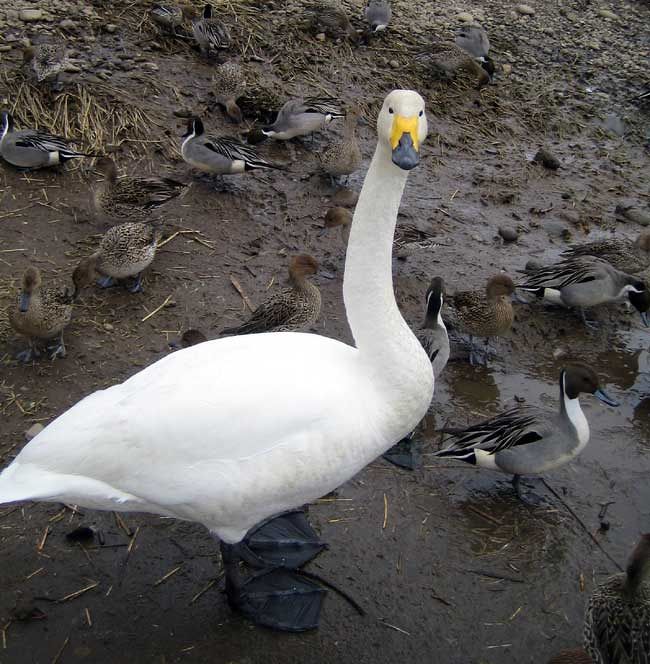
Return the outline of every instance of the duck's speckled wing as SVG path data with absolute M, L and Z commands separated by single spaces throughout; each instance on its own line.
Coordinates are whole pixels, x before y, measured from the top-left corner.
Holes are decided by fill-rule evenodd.
M 114 186 L 115 197 L 123 204 L 131 204 L 141 206 L 146 209 L 158 207 L 175 197 L 179 196 L 186 185 L 169 178 L 143 178 L 131 177 L 117 180 Z
M 443 450 L 438 451 L 435 455 L 452 457 L 460 453 L 474 449 L 480 449 L 492 454 L 519 446 L 533 443 L 542 439 L 547 431 L 546 423 L 550 414 L 533 406 L 523 406 L 508 410 L 494 417 L 464 429 L 443 429 L 443 432 L 450 433 L 452 440 L 451 444 Z

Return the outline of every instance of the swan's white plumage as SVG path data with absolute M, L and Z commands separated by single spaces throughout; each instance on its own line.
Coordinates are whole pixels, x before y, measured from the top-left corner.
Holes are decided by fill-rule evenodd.
M 433 376 L 429 359 L 399 313 L 393 297 L 390 253 L 395 222 L 406 174 L 390 162 L 388 103 L 400 114 L 417 115 L 424 103 L 417 93 L 400 91 L 389 94 L 378 122 L 380 140 L 357 207 L 348 250 L 344 291 L 349 320 L 359 349 L 325 337 L 295 333 L 272 333 L 213 340 L 170 354 L 119 385 L 92 394 L 65 412 L 29 443 L 0 477 L 0 503 L 33 499 L 65 502 L 100 509 L 150 512 L 200 522 L 228 542 L 238 542 L 250 527 L 267 517 L 318 498 L 344 482 L 414 428 L 428 408 L 433 391 Z M 420 141 L 427 135 L 425 119 L 420 125 Z

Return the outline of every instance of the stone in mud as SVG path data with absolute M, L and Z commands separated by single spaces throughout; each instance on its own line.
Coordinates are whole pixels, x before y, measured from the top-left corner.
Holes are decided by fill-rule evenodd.
M 637 223 L 642 226 L 650 226 L 650 212 L 641 209 L 633 205 L 622 204 L 618 204 L 615 209 L 615 214 L 618 218 Z
M 459 21 L 466 23 L 473 23 L 474 19 L 473 15 L 467 12 L 461 12 L 456 15 L 456 19 Z
M 43 11 L 39 9 L 24 9 L 20 11 L 18 16 L 21 21 L 26 22 L 33 22 L 41 20 L 43 17 Z
M 498 228 L 498 232 L 501 237 L 506 243 L 515 242 L 517 241 L 519 236 L 516 230 L 510 227 L 501 226 Z
M 532 7 L 528 5 L 524 4 L 520 4 L 516 6 L 516 10 L 519 14 L 524 15 L 534 15 L 536 10 Z
M 550 170 L 557 170 L 561 165 L 559 160 L 548 150 L 544 148 L 540 148 L 534 157 L 533 161 L 540 164 L 546 168 Z
M 598 10 L 598 15 L 604 18 L 609 18 L 607 19 L 615 20 L 618 18 L 616 14 L 609 10 L 603 8 Z

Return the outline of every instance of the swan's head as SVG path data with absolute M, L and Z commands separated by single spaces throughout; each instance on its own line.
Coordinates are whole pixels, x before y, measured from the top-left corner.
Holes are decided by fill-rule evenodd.
M 290 278 L 295 281 L 303 279 L 304 277 L 316 274 L 319 266 L 317 261 L 312 256 L 306 255 L 298 255 L 293 257 L 290 263 L 289 270 Z
M 41 276 L 40 272 L 37 268 L 30 266 L 24 272 L 22 280 L 22 291 L 19 300 L 19 310 L 24 313 L 28 311 L 31 298 L 33 293 L 41 285 Z
M 387 96 L 378 117 L 377 126 L 379 141 L 389 145 L 392 152 L 392 160 L 394 164 L 403 170 L 410 170 L 419 164 L 419 152 L 420 146 L 427 136 L 427 123 L 424 100 L 417 92 L 408 90 L 395 90 Z

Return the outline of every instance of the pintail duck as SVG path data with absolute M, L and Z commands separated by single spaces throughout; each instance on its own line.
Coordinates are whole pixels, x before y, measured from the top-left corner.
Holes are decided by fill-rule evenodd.
M 87 509 L 150 513 L 199 523 L 219 541 L 225 570 L 225 590 L 229 605 L 254 623 L 281 630 L 298 631 L 317 628 L 324 589 L 299 571 L 325 547 L 299 508 L 344 484 L 415 427 L 427 411 L 435 388 L 431 363 L 401 315 L 393 294 L 391 261 L 392 237 L 405 184 L 428 134 L 424 100 L 416 91 L 398 90 L 389 93 L 377 117 L 377 145 L 360 194 L 347 254 L 343 288 L 346 313 L 355 342 L 354 346 L 316 334 L 273 333 L 215 339 L 169 354 L 119 383 L 84 398 L 44 428 L 0 473 L 0 504 L 33 501 L 76 504 Z M 3 552 L 3 564 L 10 564 L 13 552 Z
M 650 307 L 650 294 L 644 281 L 616 269 L 604 260 L 588 256 L 577 256 L 576 258 L 565 260 L 529 273 L 525 281 L 516 288 L 533 293 L 539 298 L 543 298 L 552 303 L 568 307 L 578 307 L 585 325 L 592 326 L 585 318 L 584 308 L 628 300 L 639 312 L 645 325 L 648 326 L 647 312 Z
M 71 159 L 92 156 L 72 149 L 67 139 L 36 130 L 31 129 L 15 131 L 12 115 L 7 111 L 1 111 L 0 116 L 0 155 L 7 162 L 18 168 L 27 169 L 36 169 L 46 167 L 55 166 Z
M 227 137 L 219 137 L 205 133 L 202 121 L 198 118 L 191 118 L 188 124 L 188 131 L 184 134 L 181 149 L 182 158 L 190 165 L 202 171 L 219 175 L 228 174 L 236 174 L 255 169 L 281 169 L 282 167 L 269 162 L 260 157 L 253 149 L 236 139 Z
M 205 4 L 201 18 L 194 19 L 192 22 L 192 29 L 194 37 L 203 55 L 207 57 L 212 49 L 217 50 L 227 49 L 230 45 L 231 40 L 229 32 L 225 25 L 219 20 L 213 17 L 213 10 L 211 4 Z
M 585 616 L 584 635 L 584 646 L 595 664 L 647 664 L 650 660 L 650 532 L 642 535 L 631 555 L 625 573 L 614 575 L 596 588 L 588 603 Z
M 454 79 L 459 72 L 464 72 L 473 77 L 477 80 L 477 88 L 480 89 L 490 82 L 491 76 L 484 63 L 480 63 L 466 51 L 455 43 L 435 44 L 426 52 L 416 54 L 416 60 L 429 64 L 434 70 L 448 79 Z
M 118 178 L 116 165 L 110 157 L 100 157 L 97 162 L 94 169 L 103 175 L 103 180 L 97 182 L 94 188 L 93 203 L 97 213 L 109 219 L 120 221 L 128 220 L 133 221 L 142 221 L 150 218 L 156 209 L 181 194 L 187 185 L 170 178 L 129 176 Z
M 560 652 L 549 660 L 548 664 L 593 664 L 592 658 L 588 655 L 584 649 L 580 648 L 568 649 Z
M 450 346 L 446 327 L 441 315 L 444 295 L 444 283 L 441 277 L 434 277 L 426 293 L 426 311 L 424 321 L 416 335 L 431 360 L 435 379 L 437 379 L 446 365 L 450 354 Z
M 650 266 L 650 231 L 644 231 L 633 241 L 626 238 L 613 238 L 599 240 L 571 247 L 561 254 L 568 259 L 583 256 L 593 256 L 606 261 L 616 269 L 629 274 L 641 272 Z
M 306 255 L 299 255 L 292 258 L 289 268 L 289 277 L 291 288 L 284 289 L 273 295 L 259 306 L 255 310 L 247 321 L 238 326 L 222 330 L 222 335 L 239 335 L 266 332 L 299 331 L 316 322 L 320 314 L 321 304 L 321 296 L 318 288 L 306 278 L 317 273 L 318 263 L 313 257 Z
M 150 16 L 153 21 L 164 30 L 176 34 L 176 29 L 182 25 L 184 18 L 183 9 L 175 5 L 165 4 L 161 4 L 155 3 L 150 10 Z
M 60 88 L 59 75 L 70 62 L 67 48 L 50 44 L 38 44 L 23 48 L 23 64 L 30 67 L 38 83 L 46 82 L 50 82 L 55 90 Z
M 33 357 L 40 357 L 40 352 L 37 346 L 39 340 L 49 341 L 56 338 L 56 343 L 47 346 L 50 358 L 65 357 L 66 351 L 63 339 L 63 330 L 70 323 L 72 312 L 72 297 L 68 291 L 50 287 L 46 288 L 41 287 L 42 279 L 40 271 L 31 265 L 25 270 L 22 280 L 22 289 L 17 305 L 9 309 L 9 321 L 11 326 L 15 331 L 28 338 L 30 347 L 16 356 L 19 361 L 29 362 Z
M 313 4 L 305 9 L 305 14 L 309 27 L 314 34 L 324 34 L 329 37 L 335 39 L 343 39 L 347 38 L 354 41 L 358 40 L 358 34 L 351 24 L 347 15 L 340 3 L 322 0 Z
M 437 457 L 459 459 L 475 465 L 513 475 L 513 484 L 518 496 L 523 499 L 520 486 L 520 476 L 525 475 L 537 475 L 559 467 L 574 459 L 587 445 L 590 435 L 588 422 L 581 409 L 578 396 L 582 393 L 592 394 L 608 405 L 615 406 L 619 405 L 601 389 L 598 377 L 590 367 L 580 364 L 566 366 L 560 373 L 560 411 L 556 413 L 530 405 L 513 408 L 487 420 L 464 429 L 444 429 L 443 433 L 449 433 L 452 441 L 448 447 L 435 453 Z
M 135 282 L 127 288 L 131 293 L 142 292 L 142 273 L 152 262 L 155 257 L 159 232 L 150 224 L 129 222 L 112 227 L 103 236 L 97 251 L 90 256 L 81 260 L 73 274 L 73 281 L 76 293 L 99 276 L 97 283 L 104 288 L 114 286 L 116 281 L 135 277 Z
M 359 144 L 356 135 L 356 128 L 359 115 L 359 111 L 354 108 L 348 111 L 346 115 L 344 131 L 343 137 L 331 143 L 328 147 L 320 156 L 320 161 L 323 168 L 330 176 L 332 180 L 341 176 L 348 176 L 360 168 L 362 160 L 362 156 Z
M 277 140 L 287 140 L 300 136 L 306 135 L 319 130 L 336 118 L 345 116 L 336 100 L 328 98 L 298 98 L 288 100 L 279 111 L 273 124 L 262 129 L 263 134 Z
M 380 32 L 386 29 L 392 17 L 392 12 L 389 0 L 369 0 L 367 5 L 364 10 L 364 15 L 369 25 L 371 32 L 375 33 Z
M 237 104 L 237 100 L 244 94 L 246 86 L 244 71 L 240 64 L 231 61 L 225 62 L 217 66 L 213 77 L 215 96 L 217 103 L 225 107 L 226 113 L 234 122 L 239 123 L 243 122 L 243 117 L 241 109 Z
M 510 277 L 504 274 L 493 275 L 488 281 L 485 291 L 465 291 L 459 292 L 450 297 L 448 301 L 452 312 L 452 319 L 453 325 L 458 331 L 469 335 L 471 347 L 470 362 L 474 364 L 480 361 L 473 343 L 474 336 L 485 338 L 486 348 L 482 362 L 487 363 L 487 348 L 490 337 L 501 336 L 507 333 L 511 328 L 514 318 L 514 314 L 511 300 L 515 287 Z
M 490 43 L 487 33 L 484 28 L 477 24 L 470 24 L 459 28 L 456 34 L 455 41 L 456 45 L 473 57 L 488 74 L 490 78 L 494 75 L 495 69 L 494 63 L 489 55 Z

